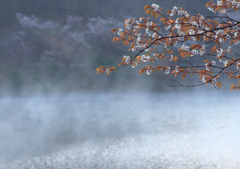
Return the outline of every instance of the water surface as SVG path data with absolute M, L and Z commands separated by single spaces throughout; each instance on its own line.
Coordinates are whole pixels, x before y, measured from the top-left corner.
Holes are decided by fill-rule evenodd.
M 161 94 L 95 94 L 41 95 L 18 97 L 0 97 L 0 168 L 5 169 L 52 168 L 60 169 L 73 168 L 117 168 L 121 169 L 159 168 L 204 168 L 208 169 L 215 168 L 240 168 L 240 136 L 239 131 L 240 127 L 239 98 L 236 94 L 214 93 L 203 93 L 198 92 L 186 94 L 182 93 L 169 94 L 165 93 Z

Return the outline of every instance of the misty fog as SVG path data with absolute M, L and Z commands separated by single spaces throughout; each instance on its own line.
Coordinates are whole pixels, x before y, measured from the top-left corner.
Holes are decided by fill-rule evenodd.
M 139 75 L 140 66 L 134 69 L 128 67 L 119 70 L 108 76 L 96 74 L 96 68 L 102 65 L 117 66 L 124 55 L 134 55 L 126 46 L 112 43 L 113 34 L 111 29 L 124 27 L 124 19 L 144 16 L 144 6 L 156 3 L 166 11 L 174 6 L 182 7 L 192 13 L 197 12 L 208 16 L 210 12 L 203 6 L 209 1 L 205 0 L 188 1 L 166 0 L 157 1 L 131 0 L 114 1 L 108 0 L 18 0 L 0 0 L 0 111 L 0 169 L 98 169 L 102 168 L 135 169 L 148 168 L 165 169 L 188 168 L 211 169 L 240 168 L 240 136 L 238 132 L 240 127 L 239 100 L 238 93 L 229 91 L 230 83 L 226 77 L 221 79 L 224 85 L 221 90 L 217 90 L 210 85 L 193 88 L 170 87 L 166 84 L 175 84 L 169 79 L 175 79 L 185 84 L 198 84 L 198 77 L 185 78 L 183 82 L 181 78 L 154 72 L 149 76 L 145 74 Z M 199 59 L 191 58 L 191 63 L 197 63 Z M 239 19 L 237 14 L 232 13 L 231 17 Z
M 135 93 L 123 94 L 116 93 L 108 94 L 86 94 L 47 95 L 39 95 L 24 97 L 4 97 L 0 99 L 1 115 L 1 145 L 0 159 L 2 163 L 0 168 L 185 168 L 239 168 L 239 144 L 240 138 L 238 134 L 239 126 L 238 96 L 234 94 L 211 92 L 200 94 L 196 91 L 191 93 L 177 93 L 139 94 Z

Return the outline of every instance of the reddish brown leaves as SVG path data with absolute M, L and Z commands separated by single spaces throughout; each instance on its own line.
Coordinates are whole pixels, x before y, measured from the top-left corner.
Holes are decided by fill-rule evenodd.
M 148 75 L 155 71 L 164 70 L 166 74 L 182 75 L 181 76 L 184 81 L 187 75 L 197 75 L 202 80 L 202 84 L 206 84 L 211 83 L 218 88 L 222 87 L 222 83 L 216 80 L 223 74 L 227 74 L 229 79 L 240 79 L 240 75 L 237 69 L 239 69 L 237 64 L 240 57 L 238 55 L 234 57 L 230 56 L 231 52 L 231 48 L 225 49 L 225 45 L 221 46 L 220 45 L 225 42 L 230 44 L 239 43 L 240 37 L 235 23 L 230 20 L 223 21 L 200 16 L 200 14 L 191 16 L 179 16 L 176 20 L 165 16 L 160 13 L 161 9 L 156 8 L 148 5 L 144 7 L 146 14 L 151 14 L 152 17 L 156 18 L 160 17 L 160 23 L 155 23 L 148 18 L 140 17 L 140 19 L 125 19 L 125 32 L 121 29 L 114 29 L 111 31 L 115 34 L 117 31 L 117 36 L 112 39 L 114 43 L 121 41 L 123 46 L 124 45 L 130 46 L 128 50 L 136 53 L 129 62 L 124 59 L 122 61 L 118 66 L 125 66 L 130 65 L 134 68 L 139 63 L 149 62 L 147 63 L 155 62 L 158 58 L 164 65 L 155 67 L 149 65 L 139 71 L 140 74 L 147 73 Z M 228 9 L 236 8 L 231 5 L 231 1 L 222 0 L 223 5 L 216 4 L 211 1 L 205 5 L 213 12 L 218 12 L 220 13 Z M 106 73 L 106 75 L 117 70 L 113 67 L 107 67 L 101 66 L 96 69 L 97 73 Z M 174 62 L 182 63 L 181 60 L 185 60 L 190 60 L 188 66 L 176 66 Z M 195 64 L 191 63 L 191 57 L 196 57 L 203 58 L 199 63 Z M 172 47 L 177 44 L 181 44 L 183 46 L 179 48 L 178 53 L 173 53 L 175 52 Z M 240 81 L 239 84 L 231 86 L 231 90 L 240 89 Z M 172 15 L 178 14 L 176 9 L 175 11 L 170 10 L 166 13 Z M 159 31 L 163 26 L 169 33 L 163 33 Z M 214 43 L 208 52 L 207 44 L 211 43 Z M 186 46 L 189 40 L 195 43 L 189 46 Z M 185 12 L 188 12 L 179 7 L 178 10 Z M 158 47 L 165 48 L 161 51 Z M 235 71 L 229 68 L 233 67 Z M 212 62 L 214 59 L 214 65 Z M 215 66 L 216 61 L 218 62 Z

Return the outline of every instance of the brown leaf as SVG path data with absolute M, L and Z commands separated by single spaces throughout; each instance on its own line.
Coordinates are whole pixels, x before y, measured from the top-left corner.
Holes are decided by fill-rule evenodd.
M 185 72 L 182 76 L 183 81 L 184 80 L 186 75 Z

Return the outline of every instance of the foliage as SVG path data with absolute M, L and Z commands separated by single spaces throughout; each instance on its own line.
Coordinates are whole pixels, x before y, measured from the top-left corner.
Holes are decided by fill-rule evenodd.
M 146 73 L 148 76 L 155 71 L 165 71 L 165 74 L 174 74 L 174 76 L 181 76 L 183 80 L 189 75 L 198 76 L 199 80 L 198 84 L 190 85 L 181 84 L 177 81 L 173 80 L 176 84 L 171 86 L 175 87 L 179 86 L 190 87 L 212 84 L 218 90 L 222 85 L 221 78 L 226 74 L 230 80 L 239 80 L 238 84 L 231 84 L 231 90 L 240 89 L 240 54 L 233 51 L 239 47 L 240 39 L 240 21 L 232 16 L 237 15 L 240 10 L 240 0 L 218 0 L 217 3 L 209 2 L 205 5 L 214 15 L 208 16 L 204 16 L 200 14 L 190 15 L 187 10 L 175 6 L 167 12 L 168 17 L 163 13 L 163 9 L 159 9 L 159 5 L 153 4 L 150 6 L 145 6 L 145 13 L 152 16 L 147 18 L 141 17 L 138 19 L 125 19 L 125 29 L 114 29 L 111 31 L 118 34 L 113 38 L 113 42 L 122 42 L 122 45 L 127 45 L 132 52 L 137 52 L 132 56 L 124 56 L 117 68 L 110 66 L 101 66 L 96 69 L 97 73 L 106 73 L 107 76 L 112 72 L 129 65 L 134 69 L 138 64 L 147 62 L 151 63 L 140 70 L 140 74 Z M 163 65 L 153 65 L 157 60 L 161 61 Z M 156 22 L 158 18 L 160 22 Z M 174 18 L 176 14 L 178 17 Z M 186 62 L 184 65 L 182 61 Z M 176 54 L 176 48 L 178 51 Z

